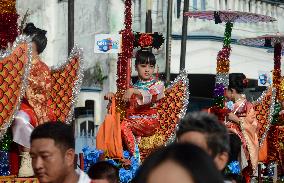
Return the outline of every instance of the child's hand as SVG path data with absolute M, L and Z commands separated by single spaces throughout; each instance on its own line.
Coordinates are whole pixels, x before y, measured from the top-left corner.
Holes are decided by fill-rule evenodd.
M 124 101 L 128 101 L 132 98 L 131 97 L 134 93 L 134 89 L 133 88 L 129 88 L 129 90 L 128 88 L 122 98 Z
M 104 96 L 105 100 L 110 100 L 116 95 L 114 93 L 110 92 L 108 93 Z
M 239 116 L 237 116 L 233 113 L 232 112 L 228 114 L 228 118 L 231 122 L 232 121 L 236 123 L 239 123 L 240 119 L 237 117 Z

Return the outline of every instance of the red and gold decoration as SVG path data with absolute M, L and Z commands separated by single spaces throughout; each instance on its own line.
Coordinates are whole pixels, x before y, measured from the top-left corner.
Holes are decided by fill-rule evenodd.
M 121 113 L 121 117 L 125 117 L 125 111 L 126 103 L 121 100 L 122 97 L 125 91 L 129 88 L 131 76 L 131 61 L 133 52 L 133 48 L 134 36 L 132 30 L 132 15 L 131 11 L 132 1 L 130 0 L 125 0 L 125 4 L 124 19 L 125 17 L 124 24 L 125 28 L 119 32 L 122 34 L 122 51 L 119 55 L 118 53 L 117 74 L 117 82 L 116 80 L 117 85 L 116 104 L 117 104 L 116 109 Z
M 51 84 L 52 88 L 51 93 L 51 107 L 55 114 L 57 119 L 63 122 L 70 123 L 72 120 L 72 116 L 74 108 L 75 103 L 77 100 L 78 95 L 80 91 L 81 86 L 83 77 L 83 53 L 81 49 L 75 46 L 72 50 L 70 55 L 67 61 L 58 66 L 51 67 L 51 73 L 52 77 Z
M 154 149 L 158 147 L 166 144 L 170 142 L 173 142 L 174 138 L 174 134 L 177 126 L 177 121 L 185 115 L 188 103 L 189 94 L 188 87 L 188 82 L 187 75 L 184 70 L 171 84 L 165 91 L 165 96 L 159 102 L 157 107 L 160 118 L 159 119 L 160 127 L 157 129 L 155 134 L 149 137 L 142 137 L 141 142 L 138 144 L 141 157 L 142 160 L 149 155 Z
M 165 93 L 165 97 L 161 99 L 157 107 L 160 118 L 160 126 L 157 130 L 155 134 L 149 137 L 142 137 L 141 142 L 138 144 L 141 157 L 143 159 L 155 148 L 159 146 L 164 145 L 169 141 L 173 141 L 175 129 L 176 129 L 178 120 L 185 115 L 186 110 L 188 101 L 188 87 L 187 74 L 183 71 L 178 78 L 168 87 Z M 125 29 L 121 31 L 122 37 L 122 52 L 119 56 L 117 68 L 117 86 L 118 90 L 116 94 L 116 108 L 118 112 L 120 112 L 121 122 L 126 115 L 126 109 L 131 110 L 131 106 L 127 106 L 121 99 L 125 91 L 130 87 L 131 69 L 131 61 L 134 47 L 147 48 L 149 47 L 159 49 L 163 43 L 164 39 L 162 35 L 156 32 L 154 33 L 137 33 L 133 34 L 131 27 L 132 23 L 131 10 L 131 0 L 125 0 L 125 19 L 124 23 L 125 25 Z
M 277 126 L 275 125 L 271 127 L 269 131 L 268 138 L 268 147 L 269 151 L 268 152 L 268 161 L 276 161 L 278 164 L 280 168 L 279 171 L 283 173 L 284 171 L 284 127 L 282 126 Z
M 0 139 L 4 136 L 8 127 L 10 126 L 14 116 L 20 104 L 22 96 L 24 95 L 24 91 L 26 84 L 26 79 L 30 69 L 32 56 L 31 51 L 31 44 L 27 41 L 27 37 L 19 37 L 13 47 L 13 51 L 11 53 L 7 52 L 0 55 L 1 62 L 0 67 L 1 72 L 0 79 L 0 95 L 1 99 L 0 106 Z
M 32 55 L 32 46 L 27 37 L 21 36 L 16 39 L 11 51 L 5 51 L 0 54 L 0 58 L 1 62 L 0 67 L 0 99 L 1 97 L 0 104 L 0 150 L 1 154 L 0 167 L 0 175 L 9 175 L 14 169 L 12 165 L 9 162 L 13 160 L 9 153 L 10 147 L 12 140 L 11 132 L 6 132 L 10 126 L 15 115 L 19 108 L 22 98 L 24 94 L 27 83 L 27 79 L 31 67 Z
M 269 130 L 271 126 L 273 118 L 275 107 L 275 101 L 276 93 L 275 89 L 270 87 L 267 91 L 263 92 L 262 94 L 254 104 L 254 109 L 256 113 L 256 117 L 258 121 L 259 125 L 259 133 L 258 131 L 259 144 L 262 145 L 262 144 L 266 138 Z
M 0 3 L 0 50 L 2 49 L 6 49 L 8 44 L 9 43 L 13 43 L 15 40 L 18 34 L 18 29 L 17 20 L 19 16 L 18 15 L 16 11 L 16 0 L 1 0 Z

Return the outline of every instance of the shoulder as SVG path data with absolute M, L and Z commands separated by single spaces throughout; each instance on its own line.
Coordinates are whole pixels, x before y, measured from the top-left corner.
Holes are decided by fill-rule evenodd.
M 91 182 L 91 180 L 87 174 L 81 170 L 80 169 L 76 169 L 76 173 L 80 176 L 79 177 L 78 183 L 86 183 Z

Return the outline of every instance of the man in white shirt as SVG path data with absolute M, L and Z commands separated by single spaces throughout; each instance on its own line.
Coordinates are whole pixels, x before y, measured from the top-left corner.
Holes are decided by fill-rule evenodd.
M 74 163 L 75 155 L 75 141 L 73 132 L 72 127 L 68 125 L 61 122 L 48 122 L 43 124 L 36 127 L 32 132 L 30 141 L 31 145 L 30 153 L 32 160 L 32 165 L 35 175 L 39 180 L 40 183 L 90 183 L 91 181 L 89 177 L 81 170 L 75 170 L 75 161 Z

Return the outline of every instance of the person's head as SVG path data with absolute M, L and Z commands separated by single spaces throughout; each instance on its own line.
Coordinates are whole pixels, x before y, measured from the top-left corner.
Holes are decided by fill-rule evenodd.
M 96 183 L 119 183 L 119 172 L 118 168 L 111 164 L 106 161 L 101 161 L 94 164 L 90 167 L 88 171 L 88 175 L 91 179 L 95 180 Z
M 68 125 L 61 122 L 48 122 L 43 124 L 36 127 L 33 131 L 30 138 L 31 146 L 30 153 L 32 160 L 32 166 L 36 176 L 41 183 L 55 183 L 62 182 L 62 180 L 75 171 L 74 167 L 75 149 L 75 141 L 72 127 Z
M 32 38 L 33 46 L 33 50 L 37 52 L 37 54 L 41 54 L 44 50 L 46 48 L 47 42 L 46 31 L 35 27 L 33 23 L 28 23 L 24 29 L 23 28 L 23 33 L 31 37 Z
M 242 73 L 232 73 L 230 74 L 229 75 L 229 83 L 228 90 L 230 90 L 232 94 L 233 99 L 235 97 L 233 96 L 237 94 L 241 94 L 245 91 L 244 90 L 247 86 L 247 81 L 246 76 Z
M 230 149 L 229 142 L 229 137 L 228 132 L 226 128 L 222 123 L 218 121 L 217 117 L 211 114 L 204 112 L 195 112 L 193 113 L 189 113 L 180 121 L 178 129 L 176 133 L 177 137 L 177 143 L 191 143 L 196 145 L 200 147 L 206 151 L 214 160 L 218 169 L 220 170 L 224 169 L 228 160 L 229 153 Z
M 149 80 L 152 76 L 153 75 L 156 63 L 156 61 L 155 57 L 153 53 L 147 50 L 138 50 L 136 54 L 135 64 L 135 68 L 138 73 L 138 77 L 142 80 Z
M 221 174 L 217 169 L 212 159 L 207 153 L 197 146 L 188 143 L 186 144 L 173 144 L 159 149 L 150 155 L 143 163 L 138 170 L 136 176 L 133 181 L 135 183 L 173 183 L 177 182 L 182 183 L 219 183 L 223 182 Z

